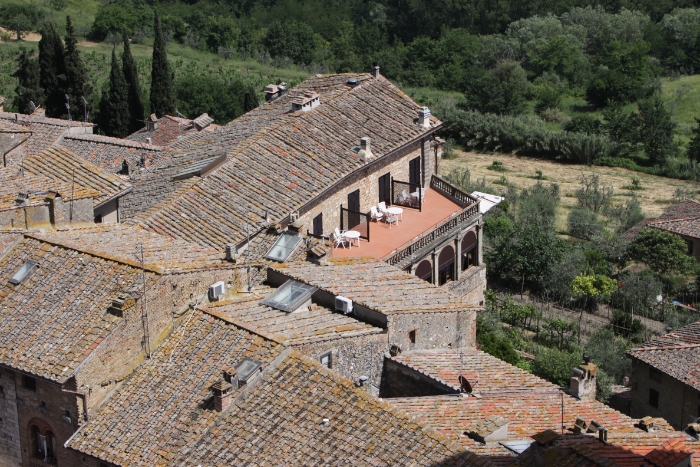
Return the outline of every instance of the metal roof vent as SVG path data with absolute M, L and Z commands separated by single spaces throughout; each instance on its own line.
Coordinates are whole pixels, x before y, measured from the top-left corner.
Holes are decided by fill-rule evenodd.
M 221 280 L 210 286 L 208 293 L 208 297 L 210 301 L 216 301 L 224 294 L 225 290 L 225 283 Z
M 358 85 L 359 83 L 359 81 L 355 78 L 349 78 L 346 84 L 351 87 L 354 87 Z
M 38 265 L 37 261 L 29 260 L 13 275 L 13 277 L 8 281 L 12 284 L 18 285 L 25 281 L 34 271 Z

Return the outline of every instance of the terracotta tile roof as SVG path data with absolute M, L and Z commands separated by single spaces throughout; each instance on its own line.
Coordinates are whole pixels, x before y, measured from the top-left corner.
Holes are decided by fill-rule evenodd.
M 525 394 L 529 397 L 535 397 L 534 393 L 543 392 L 554 394 L 559 394 L 557 386 L 488 354 L 473 348 L 464 348 L 461 353 L 457 350 L 429 351 L 418 351 L 403 353 L 390 359 L 415 370 L 459 391 L 460 387 L 459 378 L 460 371 L 471 385 L 474 391 L 485 397 L 506 396 L 518 398 Z
M 190 321 L 180 327 L 115 393 L 68 443 L 68 447 L 116 465 L 142 466 L 297 465 L 489 465 L 469 453 L 459 453 L 459 447 L 436 432 L 424 427 L 320 364 L 275 342 L 245 330 L 225 320 L 194 310 Z M 243 387 L 232 393 L 236 400 L 229 410 L 222 412 L 214 411 L 211 387 L 222 378 L 222 373 L 246 357 L 261 362 L 266 376 L 243 395 Z
M 700 238 L 700 202 L 690 199 L 686 199 L 668 209 L 665 213 L 658 217 L 644 220 L 623 234 L 624 238 L 631 240 L 636 236 L 639 231 L 645 227 L 657 228 L 681 235 L 696 238 Z
M 60 146 L 65 148 L 82 158 L 94 163 L 109 172 L 116 173 L 122 169 L 122 165 L 125 159 L 133 171 L 137 171 L 141 167 L 154 167 L 166 164 L 171 159 L 166 147 L 150 145 L 144 143 L 98 135 L 67 135 L 60 141 Z
M 353 88 L 333 83 L 336 77 L 312 79 L 300 85 L 299 90 L 329 88 L 326 93 L 321 92 L 321 104 L 310 112 L 292 112 L 287 109 L 283 115 L 276 101 L 267 119 L 262 117 L 266 107 L 241 117 L 223 128 L 220 137 L 227 132 L 231 142 L 219 144 L 228 148 L 228 162 L 164 209 L 148 218 L 147 224 L 153 231 L 221 248 L 225 244 L 242 242 L 245 236 L 244 228 L 252 217 L 254 222 L 267 211 L 274 221 L 281 220 L 345 176 L 363 167 L 364 163 L 352 149 L 364 135 L 372 138 L 373 153 L 380 157 L 431 131 L 415 124 L 419 106 L 385 79 L 372 79 L 365 74 L 361 84 Z M 431 116 L 434 130 L 441 122 Z M 345 83 L 349 75 L 340 75 L 339 80 Z M 212 150 L 207 144 L 201 143 L 206 151 Z M 294 90 L 290 90 L 288 98 L 293 98 Z
M 148 131 L 145 127 L 126 137 L 127 140 L 135 141 L 139 141 L 143 143 L 147 143 L 147 138 L 151 138 L 152 144 L 162 146 L 170 146 L 176 143 L 182 138 L 189 133 L 204 131 L 214 131 L 218 126 L 212 125 L 213 119 L 206 114 L 203 114 L 194 120 L 191 120 L 167 115 L 158 119 L 157 122 L 158 127 L 152 131 Z
M 14 248 L 0 261 L 0 362 L 10 367 L 58 382 L 67 380 L 80 363 L 85 360 L 121 319 L 106 312 L 112 297 L 118 293 L 127 292 L 135 286 L 140 273 L 140 269 L 39 241 L 32 238 L 26 238 Z M 29 260 L 37 261 L 37 265 L 24 281 L 16 285 L 9 283 L 9 279 Z
M 640 346 L 629 351 L 628 355 L 641 361 L 691 387 L 700 390 L 700 321 L 699 321 L 656 338 Z
M 0 168 L 0 211 L 11 209 L 17 209 L 23 206 L 31 206 L 44 205 L 48 203 L 47 198 L 50 193 L 58 193 L 64 201 L 100 196 L 101 192 L 78 184 L 74 186 L 70 183 L 40 175 L 35 175 L 20 172 L 17 167 Z M 21 193 L 27 195 L 25 205 L 18 201 Z
M 30 131 L 28 128 L 18 123 L 15 123 L 11 121 L 5 120 L 0 120 L 0 133 L 29 133 Z
M 28 174 L 42 175 L 62 183 L 74 184 L 100 192 L 102 194 L 94 199 L 94 204 L 97 206 L 115 197 L 121 196 L 133 188 L 130 184 L 113 173 L 109 173 L 91 162 L 85 161 L 66 149 L 58 147 L 51 147 L 34 156 L 25 158 L 23 163 L 24 169 Z
M 107 259 L 132 265 L 141 268 L 140 250 L 143 246 L 144 266 L 149 270 L 163 273 L 183 270 L 206 269 L 221 267 L 233 267 L 226 262 L 222 253 L 210 248 L 155 234 L 135 225 L 123 224 L 99 224 L 86 228 L 78 228 L 63 230 L 48 230 L 42 233 L 26 234 L 50 243 L 85 252 Z
M 327 291 L 335 295 L 340 295 L 367 307 L 385 314 L 408 312 L 435 312 L 477 309 L 463 301 L 460 297 L 381 261 L 371 258 L 345 258 L 331 260 L 327 267 L 304 262 L 279 264 L 272 267 L 278 273 Z
M 41 123 L 41 124 L 57 126 L 68 128 L 74 128 L 78 127 L 83 128 L 92 128 L 96 125 L 92 123 L 86 123 L 74 120 L 70 121 L 68 120 L 46 117 L 42 109 L 38 109 L 32 114 L 25 114 L 9 112 L 0 112 L 0 120 L 5 120 L 14 121 L 22 123 Z
M 265 288 L 253 295 L 239 300 L 215 302 L 207 305 L 206 309 L 213 314 L 225 316 L 235 323 L 273 335 L 277 340 L 291 344 L 301 344 L 362 335 L 382 333 L 383 329 L 377 328 L 348 316 L 314 304 L 311 310 L 305 310 L 289 313 L 260 304 L 261 300 L 267 295 L 272 293 L 277 289 Z

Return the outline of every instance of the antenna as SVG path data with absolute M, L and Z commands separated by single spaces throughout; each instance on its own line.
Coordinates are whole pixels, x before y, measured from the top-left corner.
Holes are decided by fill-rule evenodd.
M 70 210 L 69 219 L 70 223 L 72 223 L 73 213 L 74 191 L 75 183 L 75 169 L 73 169 L 72 174 L 72 180 L 71 195 Z
M 81 96 L 84 106 L 84 122 L 87 123 L 88 121 L 88 117 L 87 104 L 88 104 L 84 96 Z
M 147 358 L 151 359 L 150 333 L 149 328 L 149 323 L 147 305 L 147 285 L 145 272 L 144 259 L 144 252 L 142 243 L 140 243 L 140 260 L 142 271 L 143 288 L 142 307 L 142 320 L 144 328 Z
M 72 121 L 71 117 L 70 108 L 70 99 L 68 95 L 69 94 L 65 94 L 66 101 L 65 106 L 68 112 L 68 120 L 71 121 Z

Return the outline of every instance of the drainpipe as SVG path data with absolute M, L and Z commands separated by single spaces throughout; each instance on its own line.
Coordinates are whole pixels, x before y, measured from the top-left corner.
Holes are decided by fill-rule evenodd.
M 77 396 L 81 398 L 83 402 L 84 416 L 86 424 L 89 420 L 89 413 L 88 408 L 87 397 L 85 393 L 64 389 L 62 385 L 61 388 L 61 392 L 67 393 L 70 394 Z

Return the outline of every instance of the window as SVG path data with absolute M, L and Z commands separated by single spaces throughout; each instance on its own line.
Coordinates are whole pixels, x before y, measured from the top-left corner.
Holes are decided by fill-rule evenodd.
M 653 381 L 659 383 L 663 382 L 662 381 L 662 373 L 658 371 L 653 368 L 650 368 L 649 374 L 649 378 Z
M 328 368 L 332 368 L 332 354 L 333 353 L 329 352 L 324 354 L 320 357 L 320 363 L 324 366 Z
M 313 235 L 317 237 L 321 237 L 323 234 L 323 213 L 319 213 L 313 220 Z
M 260 302 L 263 305 L 278 309 L 287 312 L 292 312 L 296 310 L 309 300 L 313 294 L 318 289 L 306 284 L 292 280 L 288 280 L 279 288 Z
M 51 430 L 46 428 L 42 431 L 36 425 L 32 425 L 30 429 L 32 452 L 32 457 L 43 460 L 43 462 L 55 464 L 56 462 L 55 452 L 56 448 L 56 440 L 55 436 Z
M 409 332 L 409 340 L 410 342 L 415 344 L 416 342 L 416 330 L 412 330 L 410 331 Z
M 658 391 L 654 389 L 650 389 L 649 396 L 649 405 L 653 407 L 658 408 L 659 406 L 659 393 Z
M 0 386 L 0 394 L 4 394 L 4 387 L 2 386 Z
M 36 391 L 36 381 L 34 378 L 24 375 L 23 375 L 22 379 L 23 387 L 28 390 L 32 391 Z
M 94 223 L 99 224 L 103 223 L 103 215 L 101 214 L 97 214 L 99 215 L 94 216 Z
M 445 265 L 441 266 L 438 273 L 438 285 L 443 285 L 450 281 L 452 281 L 454 277 L 454 262 L 450 262 Z
M 9 281 L 12 284 L 18 285 L 28 278 L 33 272 L 36 268 L 38 264 L 36 261 L 29 260 L 21 267 Z
M 693 255 L 694 251 L 694 242 L 691 240 L 686 240 L 687 246 L 687 251 L 688 255 Z
M 266 255 L 265 258 L 276 261 L 283 262 L 288 258 L 301 241 L 303 237 L 291 232 L 283 232 Z

